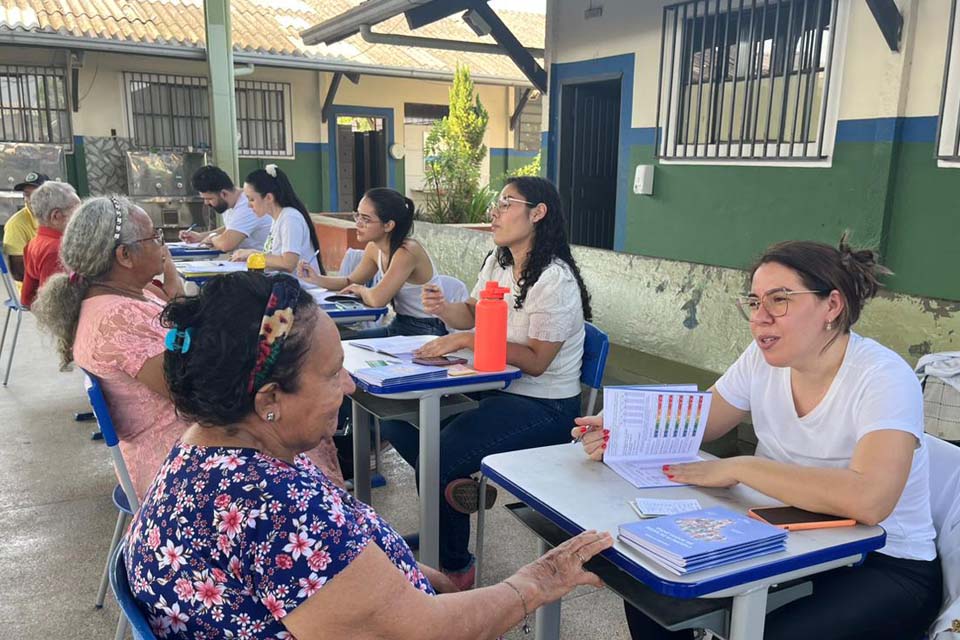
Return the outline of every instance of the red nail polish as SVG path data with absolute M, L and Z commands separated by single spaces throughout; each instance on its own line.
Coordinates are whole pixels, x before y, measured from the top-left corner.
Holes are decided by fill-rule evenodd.
M 663 465 L 662 468 L 663 472 L 664 470 L 665 472 L 670 470 L 670 465 Z
M 587 427 L 580 427 L 580 432 L 582 433 L 586 433 L 588 429 Z
M 671 480 L 675 479 L 673 478 L 675 477 L 671 474 L 666 474 L 666 477 Z
M 608 429 L 604 429 L 603 432 L 605 435 L 609 435 L 610 431 Z
M 605 450 L 607 447 L 606 441 L 601 447 L 601 448 Z
M 609 435 L 605 435 L 603 439 L 605 443 L 606 442 L 608 441 L 610 437 Z

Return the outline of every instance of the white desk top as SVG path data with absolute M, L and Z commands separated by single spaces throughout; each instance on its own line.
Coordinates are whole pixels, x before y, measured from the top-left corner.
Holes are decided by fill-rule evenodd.
M 729 490 L 682 487 L 637 489 L 603 464 L 586 458 L 580 444 L 565 444 L 548 447 L 493 455 L 483 459 L 483 473 L 570 533 L 591 529 L 610 532 L 616 540 L 619 525 L 639 519 L 627 502 L 638 497 L 673 499 L 697 499 L 703 508 L 723 506 L 742 513 L 751 507 L 778 505 L 777 501 L 741 485 Z M 613 562 L 659 592 L 676 597 L 696 597 L 704 595 L 731 595 L 723 589 L 773 576 L 789 579 L 788 573 L 840 558 L 854 556 L 882 547 L 885 534 L 882 527 L 858 526 L 789 532 L 785 551 L 681 576 L 675 575 L 622 542 L 617 541 L 612 553 L 605 552 Z

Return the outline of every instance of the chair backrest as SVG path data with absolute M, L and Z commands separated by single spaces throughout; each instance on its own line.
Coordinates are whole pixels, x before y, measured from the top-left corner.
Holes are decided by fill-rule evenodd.
M 9 300 L 15 303 L 15 308 L 20 308 L 20 298 L 16 287 L 6 261 L 6 256 L 0 250 L 0 279 L 3 283 L 3 289 L 0 293 L 0 295 L 6 295 Z
M 129 582 L 123 553 L 127 540 L 123 537 L 116 548 L 110 563 L 109 576 L 111 586 L 122 612 L 129 622 L 134 640 L 155 640 L 156 637 L 145 615 L 139 606 L 131 590 Z
M 344 276 L 348 276 L 356 267 L 360 262 L 365 252 L 360 249 L 348 248 L 345 253 L 339 269 L 339 275 Z M 365 285 L 371 287 L 376 285 L 381 279 L 379 272 Z
M 929 476 L 931 508 L 934 526 L 937 533 L 936 544 L 943 574 L 943 606 L 937 620 L 931 629 L 930 638 L 936 638 L 940 630 L 951 628 L 953 618 L 960 616 L 960 447 L 926 433 L 925 441 L 929 454 Z M 948 632 L 948 637 L 955 637 Z
M 587 413 L 592 414 L 595 407 L 597 394 L 601 387 L 607 358 L 609 350 L 609 339 L 607 335 L 591 323 L 587 322 L 585 326 L 585 335 L 580 379 L 583 384 L 591 388 L 590 398 L 587 408 Z
M 110 450 L 118 480 L 127 498 L 131 510 L 135 512 L 140 506 L 128 471 L 119 448 L 119 440 L 102 389 L 101 382 L 95 375 L 83 370 L 85 377 L 85 385 L 89 400 L 105 443 Z

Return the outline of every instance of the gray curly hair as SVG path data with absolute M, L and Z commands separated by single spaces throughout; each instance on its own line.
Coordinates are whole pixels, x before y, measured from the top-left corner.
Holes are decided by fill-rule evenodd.
M 88 198 L 72 216 L 65 230 L 60 247 L 60 259 L 71 275 L 62 273 L 51 276 L 40 289 L 35 303 L 31 308 L 43 329 L 53 335 L 63 364 L 73 362 L 73 346 L 82 303 L 90 285 L 107 274 L 116 260 L 116 247 L 134 242 L 144 231 L 143 226 L 131 215 L 136 206 L 125 197 L 115 196 Z M 117 213 L 114 203 L 118 206 L 122 219 L 119 232 L 119 239 L 115 238 Z M 129 245 L 131 251 L 139 250 L 138 245 Z
M 47 181 L 33 192 L 31 196 L 30 209 L 40 224 L 48 224 L 50 215 L 56 209 L 63 211 L 68 209 L 78 202 L 75 190 L 69 183 L 57 181 Z

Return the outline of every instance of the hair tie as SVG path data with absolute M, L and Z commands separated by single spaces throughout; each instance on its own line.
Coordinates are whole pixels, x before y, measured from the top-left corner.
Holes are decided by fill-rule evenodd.
M 82 286 L 86 284 L 86 278 L 78 272 L 71 271 L 68 276 L 68 281 L 71 285 L 78 286 Z
M 178 351 L 185 355 L 189 350 L 192 342 L 193 328 L 188 328 L 181 331 L 175 326 L 166 333 L 164 341 L 165 348 L 169 351 L 174 352 Z
M 287 337 L 292 329 L 294 322 L 294 307 L 301 293 L 301 287 L 297 280 L 289 276 L 279 276 L 274 279 L 274 283 L 260 325 L 256 361 L 248 382 L 248 392 L 252 393 L 259 389 L 270 376 Z
M 278 168 L 276 164 L 267 164 L 264 168 L 268 175 L 269 175 L 273 178 L 277 178 L 277 172 Z

